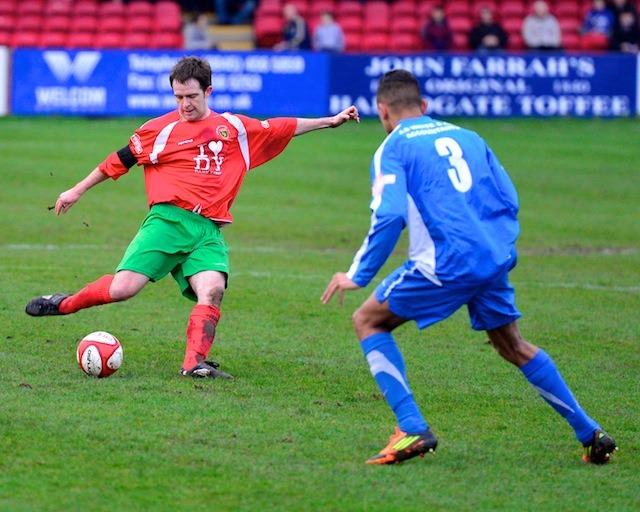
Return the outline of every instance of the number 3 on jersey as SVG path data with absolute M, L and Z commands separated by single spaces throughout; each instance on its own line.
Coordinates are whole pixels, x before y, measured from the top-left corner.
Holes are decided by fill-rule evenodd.
M 448 158 L 448 161 L 452 167 L 448 168 L 448 175 L 455 189 L 462 193 L 466 192 L 471 188 L 472 182 L 472 176 L 468 165 L 466 161 L 463 157 L 462 149 L 456 140 L 448 137 L 443 137 L 435 140 L 434 144 L 437 151 L 440 156 Z

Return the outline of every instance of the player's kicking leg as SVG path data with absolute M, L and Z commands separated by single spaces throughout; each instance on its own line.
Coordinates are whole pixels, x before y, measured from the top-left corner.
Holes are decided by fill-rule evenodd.
M 527 342 L 521 335 L 516 321 L 504 326 L 487 331 L 491 343 L 502 357 L 518 367 L 526 378 L 543 399 L 557 411 L 572 427 L 578 440 L 582 443 L 584 451 L 583 460 L 590 463 L 603 464 L 609 461 L 610 457 L 617 449 L 615 441 L 603 431 L 598 423 L 588 416 L 576 400 L 549 355 L 541 349 Z
M 394 314 L 389 310 L 387 301 L 380 303 L 373 294 L 353 315 L 354 326 L 372 374 L 389 405 L 395 414 L 398 424 L 386 447 L 378 454 L 367 460 L 366 464 L 397 464 L 403 461 L 435 451 L 438 440 L 421 415 L 408 384 L 402 355 L 391 333 L 393 329 L 408 321 Z

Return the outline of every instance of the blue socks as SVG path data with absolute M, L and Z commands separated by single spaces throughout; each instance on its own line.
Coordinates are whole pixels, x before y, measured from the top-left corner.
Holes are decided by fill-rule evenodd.
M 407 382 L 404 361 L 395 341 L 390 333 L 377 333 L 362 340 L 361 347 L 369 364 L 371 372 L 385 398 L 395 414 L 399 428 L 407 434 L 417 434 L 425 431 L 429 428 L 419 411 Z
M 573 396 L 569 388 L 558 371 L 553 361 L 547 353 L 541 349 L 534 357 L 520 368 L 525 377 L 544 400 L 552 406 L 562 417 L 566 419 L 575 432 L 576 436 L 581 443 L 589 443 L 593 438 L 594 430 L 601 429 L 599 425 L 585 413 Z

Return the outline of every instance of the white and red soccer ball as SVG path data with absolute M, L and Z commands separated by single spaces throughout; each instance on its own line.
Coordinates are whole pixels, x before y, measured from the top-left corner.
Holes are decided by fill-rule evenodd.
M 102 331 L 98 331 L 89 334 L 82 339 L 77 349 L 77 359 L 80 367 L 87 375 L 100 378 L 107 377 L 112 374 L 121 366 L 123 358 L 123 352 L 122 347 L 118 339 L 109 333 Z

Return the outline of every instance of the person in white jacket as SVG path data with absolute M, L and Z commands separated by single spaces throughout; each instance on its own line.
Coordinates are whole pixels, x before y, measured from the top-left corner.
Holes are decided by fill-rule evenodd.
M 548 5 L 544 0 L 538 0 L 533 4 L 532 13 L 525 17 L 522 28 L 522 33 L 523 39 L 528 49 L 533 50 L 557 50 L 561 49 L 561 31 L 557 18 L 550 13 Z

